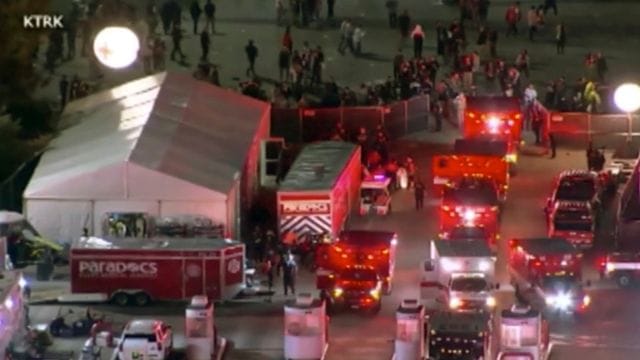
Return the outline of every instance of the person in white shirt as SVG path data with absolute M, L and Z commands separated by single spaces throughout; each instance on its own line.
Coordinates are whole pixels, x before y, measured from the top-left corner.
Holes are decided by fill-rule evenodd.
M 353 31 L 352 40 L 354 52 L 355 55 L 360 55 L 362 52 L 362 40 L 366 33 L 358 26 L 356 25 L 354 30 Z

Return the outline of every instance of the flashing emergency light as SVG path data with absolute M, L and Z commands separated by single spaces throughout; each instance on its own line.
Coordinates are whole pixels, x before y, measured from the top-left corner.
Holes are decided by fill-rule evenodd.
M 558 309 L 565 310 L 569 308 L 572 304 L 572 300 L 570 294 L 564 293 L 560 293 L 562 294 L 548 296 L 545 300 L 547 304 L 548 305 L 553 306 L 553 307 Z
M 584 295 L 583 300 L 583 306 L 586 307 L 590 305 L 591 301 L 591 299 L 589 295 Z
M 496 133 L 499 131 L 501 120 L 495 117 L 491 117 L 487 120 L 487 124 L 490 132 L 492 133 Z
M 386 180 L 386 176 L 381 174 L 376 174 L 378 175 L 374 175 L 373 178 L 376 181 L 382 181 Z
M 7 297 L 4 302 L 4 307 L 9 310 L 11 310 L 12 309 L 14 304 L 12 299 L 9 297 Z
M 25 278 L 21 275 L 18 281 L 18 284 L 21 289 L 24 289 L 28 284 Z
M 333 296 L 336 297 L 340 297 L 343 293 L 344 292 L 342 288 L 338 287 L 337 287 L 333 289 Z
M 391 245 L 394 246 L 396 246 L 398 244 L 398 240 L 395 236 L 391 241 Z
M 467 209 L 463 214 L 463 218 L 466 222 L 473 223 L 477 215 L 473 210 L 469 209 Z
M 486 306 L 492 308 L 496 306 L 496 299 L 494 297 L 490 296 L 486 299 Z
M 449 307 L 452 309 L 457 309 L 462 305 L 462 301 L 460 299 L 456 298 L 451 298 L 449 302 Z
M 487 261 L 481 261 L 479 264 L 479 270 L 483 272 L 485 272 L 489 270 L 490 268 L 490 263 Z

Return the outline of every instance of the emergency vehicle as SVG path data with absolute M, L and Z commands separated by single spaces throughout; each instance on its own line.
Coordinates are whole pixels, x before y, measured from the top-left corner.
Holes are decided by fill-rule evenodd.
M 243 290 L 245 283 L 244 272 L 245 252 L 243 243 L 227 239 L 191 238 L 149 238 L 145 239 L 131 238 L 119 238 L 107 239 L 92 237 L 82 237 L 73 243 L 70 252 L 71 295 L 59 297 L 59 301 L 110 300 L 119 306 L 134 305 L 143 306 L 154 300 L 187 300 L 197 295 L 205 295 L 213 301 L 233 298 Z
M 299 241 L 303 236 L 315 235 L 321 236 L 327 234 L 333 237 L 337 235 L 342 229 L 350 214 L 358 209 L 362 171 L 360 150 L 359 146 L 339 141 L 326 141 L 306 145 L 296 159 L 284 179 L 280 184 L 277 193 L 277 209 L 280 238 L 288 238 L 289 233 L 294 234 Z
M 605 260 L 603 269 L 604 273 L 603 275 L 610 279 L 614 279 L 620 288 L 625 288 L 629 287 L 636 282 L 639 277 L 640 279 L 640 253 L 625 253 L 617 252 L 608 255 Z
M 499 335 L 499 346 L 497 360 L 546 360 L 549 356 L 549 333 L 548 322 L 543 318 L 541 313 L 528 306 L 513 305 L 510 309 L 506 309 L 501 312 Z
M 433 240 L 430 246 L 430 257 L 424 262 L 421 286 L 421 290 L 423 299 L 431 297 L 431 288 L 435 287 L 443 291 L 447 302 L 450 309 L 460 311 L 492 310 L 496 304 L 494 292 L 498 285 L 494 283 L 495 277 L 495 258 L 484 240 L 463 240 L 455 241 Z
M 633 173 L 633 170 L 636 166 L 639 155 L 638 150 L 626 142 L 621 148 L 615 149 L 610 161 L 605 166 L 604 171 L 611 175 L 613 180 L 617 183 L 626 183 Z
M 581 249 L 590 248 L 593 246 L 595 231 L 595 223 L 593 217 L 593 211 L 589 202 L 561 201 L 557 201 L 551 209 L 547 220 L 549 237 L 562 238 L 566 239 L 576 247 Z
M 550 310 L 571 313 L 581 313 L 587 310 L 591 302 L 591 298 L 584 290 L 582 282 L 582 255 L 567 239 L 557 238 L 528 238 L 510 240 L 509 259 L 509 270 L 512 283 L 515 287 L 517 296 L 524 296 L 524 291 L 531 288 L 534 292 L 534 298 L 530 301 L 539 303 Z
M 483 228 L 486 233 L 491 244 L 495 243 L 498 235 L 500 208 L 500 203 L 494 182 L 484 178 L 464 178 L 454 185 L 448 187 L 444 190 L 439 213 L 440 217 L 440 236 L 443 238 L 448 238 L 453 230 L 462 227 L 472 228 L 475 227 Z
M 398 240 L 397 236 L 394 232 L 359 230 L 349 230 L 341 232 L 336 242 L 321 244 L 316 254 L 317 280 L 316 284 L 319 291 L 330 289 L 334 286 L 334 279 L 337 273 L 351 266 L 358 265 L 372 267 L 377 273 L 382 283 L 382 292 L 388 295 L 391 291 L 395 266 L 396 247 Z
M 341 269 L 329 275 L 332 283 L 329 288 L 321 290 L 320 298 L 326 301 L 329 311 L 335 311 L 341 309 L 357 309 L 367 311 L 377 315 L 381 308 L 382 282 L 378 273 L 372 266 L 352 265 Z
M 388 215 L 391 211 L 391 190 L 390 192 L 391 179 L 379 173 L 378 175 L 374 175 L 362 181 L 360 192 L 360 215 L 374 214 L 381 215 Z
M 464 111 L 463 132 L 465 139 L 478 138 L 487 138 L 501 140 L 507 142 L 508 148 L 508 154 L 506 158 L 509 163 L 516 163 L 518 150 L 521 139 L 522 127 L 522 113 L 520 103 L 518 98 L 505 97 L 468 97 Z
M 454 359 L 484 360 L 492 358 L 491 346 L 493 329 L 491 324 L 492 318 L 489 313 L 479 312 L 470 312 L 466 313 L 456 312 L 436 312 L 429 315 L 425 324 L 427 337 L 427 358 L 435 360 Z
M 496 191 L 500 200 L 506 199 L 509 180 L 509 169 L 508 164 L 503 157 L 496 155 L 453 154 L 455 155 L 437 155 L 433 157 L 432 169 L 433 177 L 433 189 L 435 194 L 442 194 L 445 188 L 465 178 L 477 178 L 487 182 L 493 183 Z
M 568 170 L 560 173 L 555 180 L 553 190 L 551 195 L 547 200 L 545 211 L 549 213 L 558 201 L 585 202 L 589 203 L 596 216 L 600 209 L 602 190 L 601 182 L 597 173 L 584 170 Z
M 453 228 L 449 232 L 441 233 L 440 235 L 440 239 L 452 241 L 463 240 L 481 240 L 486 242 L 490 246 L 496 245 L 496 240 L 499 239 L 499 235 L 488 231 L 485 227 L 477 226 L 458 226 Z

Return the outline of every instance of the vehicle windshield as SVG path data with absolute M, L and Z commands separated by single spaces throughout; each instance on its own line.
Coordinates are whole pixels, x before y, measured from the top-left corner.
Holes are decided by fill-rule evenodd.
M 498 196 L 495 187 L 491 182 L 483 181 L 479 181 L 477 182 L 460 184 L 458 187 L 447 189 L 444 194 L 444 201 L 462 205 L 462 204 L 471 205 L 486 205 L 493 206 L 498 204 Z
M 470 226 L 466 227 L 457 227 L 452 230 L 450 234 L 449 238 L 453 240 L 458 239 L 486 239 L 487 233 L 483 228 L 477 227 L 473 227 Z
M 554 226 L 555 230 L 562 231 L 573 231 L 588 232 L 592 231 L 592 223 L 589 221 L 572 221 L 554 220 Z
M 455 291 L 470 292 L 478 292 L 483 291 L 487 289 L 488 285 L 485 279 L 480 277 L 458 277 L 452 279 L 451 284 L 451 290 Z
M 378 279 L 377 273 L 371 269 L 348 269 L 340 272 L 340 278 L 345 280 L 354 281 L 377 281 Z
M 591 200 L 595 194 L 595 185 L 594 180 L 589 178 L 590 179 L 578 179 L 564 180 L 560 182 L 556 195 L 556 200 L 579 201 L 591 201 Z
M 361 198 L 364 204 L 372 204 L 379 201 L 387 196 L 385 189 L 378 189 L 364 188 L 362 189 L 361 190 Z
M 125 334 L 123 339 L 135 339 L 146 340 L 149 342 L 155 342 L 157 341 L 156 336 L 155 334 Z

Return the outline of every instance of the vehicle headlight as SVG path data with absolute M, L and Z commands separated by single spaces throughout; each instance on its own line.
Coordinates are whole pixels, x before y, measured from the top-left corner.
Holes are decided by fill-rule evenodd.
M 486 299 L 486 306 L 492 308 L 496 306 L 496 299 L 492 296 L 491 296 Z
M 572 300 L 570 294 L 558 294 L 560 295 L 550 296 L 546 297 L 546 303 L 557 308 L 564 309 L 569 308 L 572 304 Z
M 344 292 L 342 288 L 337 287 L 333 289 L 333 296 L 336 297 L 340 297 L 343 293 Z
M 459 308 L 462 304 L 462 302 L 460 299 L 456 298 L 451 298 L 449 302 L 449 306 L 451 309 L 455 309 Z
M 607 263 L 605 267 L 607 273 L 612 272 L 616 269 L 615 268 L 613 264 L 611 263 Z
M 589 295 L 584 295 L 583 300 L 583 304 L 585 307 L 590 305 L 591 301 L 591 299 Z
M 369 292 L 370 296 L 377 300 L 380 298 L 380 291 L 377 287 L 376 289 L 373 289 Z
M 620 173 L 620 169 L 619 167 L 615 167 L 611 169 L 611 174 L 614 175 L 618 175 Z

